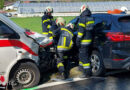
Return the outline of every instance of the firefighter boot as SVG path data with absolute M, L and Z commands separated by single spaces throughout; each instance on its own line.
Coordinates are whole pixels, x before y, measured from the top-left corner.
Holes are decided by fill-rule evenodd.
M 89 67 L 88 69 L 84 69 L 84 73 L 86 78 L 87 78 L 91 77 L 92 73 L 91 69 Z
M 51 79 L 53 81 L 60 81 L 65 80 L 65 76 L 64 73 L 58 73 L 55 78 Z
M 81 74 L 80 78 L 89 78 L 91 75 L 91 69 L 85 69 L 81 68 L 82 70 L 82 76 Z

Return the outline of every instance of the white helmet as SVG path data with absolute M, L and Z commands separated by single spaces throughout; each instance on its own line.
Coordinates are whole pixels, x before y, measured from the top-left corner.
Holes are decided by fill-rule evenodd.
M 129 11 L 128 10 L 127 7 L 123 6 L 123 8 L 122 6 L 120 10 L 124 11 L 125 12 Z
M 74 29 L 74 24 L 70 23 L 66 26 L 69 27 L 72 29 Z
M 58 17 L 56 20 L 56 24 L 59 26 L 65 26 L 66 22 L 62 17 Z
M 53 13 L 53 8 L 49 6 L 50 7 L 46 7 L 45 10 L 46 13 Z
M 82 5 L 80 9 L 81 14 L 83 11 L 84 11 L 89 7 L 85 5 Z

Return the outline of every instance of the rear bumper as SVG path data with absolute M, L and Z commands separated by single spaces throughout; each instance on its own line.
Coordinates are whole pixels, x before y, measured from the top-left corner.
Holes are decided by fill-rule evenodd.
M 0 85 L 0 90 L 5 90 L 5 86 Z
M 125 69 L 130 70 L 130 58 L 125 58 L 127 59 L 120 59 L 116 60 L 112 59 L 106 59 L 104 63 L 105 67 L 109 69 Z
M 0 75 L 0 87 L 5 87 L 7 84 L 7 79 L 4 75 Z

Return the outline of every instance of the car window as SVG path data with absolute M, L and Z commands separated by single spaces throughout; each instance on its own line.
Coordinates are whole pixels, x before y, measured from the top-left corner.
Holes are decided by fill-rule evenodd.
M 130 16 L 125 16 L 118 19 L 118 20 L 121 27 L 123 31 L 129 32 L 128 31 L 130 32 Z
M 95 23 L 94 30 L 99 31 L 106 30 L 111 29 L 107 27 L 109 26 L 107 21 L 102 19 L 103 18 L 95 18 Z
M 0 38 L 6 38 L 17 39 L 18 37 L 18 35 L 14 32 L 15 31 L 11 29 L 11 28 L 1 21 L 0 22 Z

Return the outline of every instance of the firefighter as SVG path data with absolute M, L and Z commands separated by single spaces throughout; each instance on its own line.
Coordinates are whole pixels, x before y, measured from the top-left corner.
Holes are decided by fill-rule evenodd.
M 49 30 L 52 24 L 53 18 L 52 14 L 53 12 L 53 8 L 51 7 L 46 7 L 44 14 L 42 17 L 42 23 L 43 35 L 46 35 L 47 36 L 49 32 Z
M 79 26 L 78 33 L 76 41 L 77 47 L 79 47 L 79 65 L 83 68 L 79 70 L 83 70 L 83 75 L 80 77 L 90 77 L 91 75 L 91 71 L 90 60 L 88 54 L 89 45 L 91 44 L 92 40 L 91 30 L 93 30 L 94 20 L 95 19 L 91 16 L 91 12 L 88 7 L 89 6 L 83 5 L 82 5 L 80 9 L 81 14 L 80 14 L 78 26 Z
M 53 20 L 52 25 L 51 27 L 50 27 L 48 35 L 49 39 L 53 40 L 54 45 L 58 44 L 57 43 L 57 39 L 58 40 L 57 38 L 59 37 L 56 37 L 56 32 L 55 34 L 56 30 L 57 30 L 61 27 L 57 25 L 55 20 L 54 22 Z
M 57 61 L 57 67 L 59 71 L 59 75 L 56 77 L 59 79 L 66 79 L 67 77 L 67 73 L 65 72 L 64 61 L 64 57 L 65 53 L 71 49 L 73 45 L 73 40 L 72 42 L 73 34 L 73 27 L 74 29 L 73 24 L 70 24 L 65 27 L 61 27 L 59 30 L 59 38 L 57 46 L 57 52 L 58 56 Z M 65 21 L 61 18 L 58 18 L 56 22 L 58 24 L 56 25 L 64 26 L 65 25 Z
M 107 13 L 112 14 L 127 14 L 128 9 L 126 9 L 128 8 L 124 6 L 119 9 L 114 9 L 113 11 L 109 10 L 108 9 Z
M 127 14 L 128 10 L 127 7 L 124 6 L 119 9 L 122 11 L 121 14 Z

